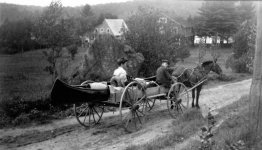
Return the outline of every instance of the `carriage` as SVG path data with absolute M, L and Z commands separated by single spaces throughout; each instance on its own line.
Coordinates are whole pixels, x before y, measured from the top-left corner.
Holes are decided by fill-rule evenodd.
M 98 83 L 90 81 L 86 81 L 79 85 L 69 85 L 58 79 L 56 80 L 54 85 L 52 89 L 51 96 L 52 100 L 56 103 L 60 103 L 73 104 L 74 113 L 77 120 L 82 126 L 87 127 L 91 127 L 99 123 L 105 111 L 113 107 L 118 108 L 120 118 L 123 123 L 126 130 L 131 131 L 138 129 L 138 126 L 141 126 L 143 122 L 141 117 L 145 117 L 146 113 L 150 111 L 154 106 L 156 100 L 166 100 L 166 103 L 170 116 L 174 118 L 179 114 L 183 112 L 183 109 L 187 109 L 189 102 L 189 97 L 188 92 L 185 86 L 181 83 L 177 82 L 173 84 L 169 89 L 163 87 L 159 85 L 154 81 L 154 77 L 144 79 L 135 79 L 131 82 L 124 88 L 118 87 L 113 87 L 104 83 Z M 92 88 L 92 84 L 97 85 L 106 85 L 98 88 Z
M 126 86 L 124 88 L 120 87 L 116 87 L 112 86 L 107 83 L 99 83 L 91 81 L 86 81 L 79 85 L 69 85 L 65 83 L 58 79 L 56 80 L 51 93 L 51 98 L 54 102 L 59 104 L 64 103 L 69 104 L 73 104 L 74 113 L 77 120 L 82 126 L 87 127 L 91 127 L 99 123 L 104 113 L 107 109 L 105 108 L 118 108 L 120 118 L 123 123 L 125 129 L 129 131 L 133 131 L 138 129 L 138 126 L 141 126 L 143 122 L 142 119 L 154 106 L 156 100 L 165 100 L 168 111 L 171 117 L 175 118 L 179 114 L 183 113 L 183 109 L 187 109 L 189 106 L 189 96 L 188 92 L 198 87 L 206 81 L 206 77 L 202 79 L 188 89 L 183 83 L 178 80 L 172 84 L 170 88 L 168 89 L 161 86 L 155 81 L 155 77 L 151 77 L 142 79 L 138 78 L 135 79 Z M 207 63 L 212 67 L 206 67 L 214 71 L 216 70 L 213 64 Z M 184 70 L 182 73 L 186 75 L 187 70 Z M 192 75 L 192 72 L 187 74 Z

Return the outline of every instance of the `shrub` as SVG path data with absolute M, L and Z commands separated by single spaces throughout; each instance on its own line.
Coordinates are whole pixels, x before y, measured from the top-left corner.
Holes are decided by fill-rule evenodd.
M 20 114 L 25 113 L 30 113 L 33 109 L 45 111 L 46 110 L 50 110 L 50 99 L 48 98 L 40 98 L 39 100 L 33 101 L 26 101 L 22 99 L 22 98 L 18 96 L 19 97 L 14 97 L 9 99 L 5 99 L 1 101 L 0 108 L 6 116 L 10 117 L 11 118 L 15 118 L 19 116 Z
M 21 114 L 12 121 L 12 124 L 18 126 L 19 125 L 26 124 L 30 122 L 29 114 L 23 113 Z
M 253 63 L 255 47 L 256 30 L 255 25 L 248 21 L 246 21 L 241 27 L 237 33 L 234 36 L 233 53 L 227 58 L 226 63 L 226 68 L 230 67 L 234 72 L 241 73 L 250 72 L 250 74 L 253 70 Z
M 73 75 L 76 80 L 80 81 L 89 80 L 98 81 L 102 81 L 109 80 L 112 76 L 113 72 L 118 66 L 116 62 L 118 58 L 125 57 L 128 59 L 127 66 L 127 72 L 132 76 L 137 76 L 137 73 L 144 59 L 143 55 L 140 53 L 136 53 L 133 48 L 125 44 L 111 35 L 100 35 L 102 36 L 98 36 L 91 46 L 89 50 L 89 57 L 88 55 L 84 55 L 83 63 L 82 67 L 80 67 L 78 71 L 75 71 L 74 75 Z
M 235 77 L 231 75 L 221 74 L 222 75 L 213 74 L 215 75 L 210 75 L 208 76 L 208 80 L 213 80 L 214 81 L 215 80 L 224 81 L 228 82 L 226 81 L 231 81 L 235 79 Z
M 19 52 L 19 50 L 17 49 L 6 47 L 1 47 L 0 49 L 0 53 L 3 54 L 14 54 Z
M 73 115 L 73 111 L 70 106 L 66 105 L 62 105 L 55 107 L 51 105 L 51 100 L 47 97 L 43 97 L 35 101 L 26 101 L 24 100 L 20 97 L 13 97 L 13 98 L 1 100 L 0 107 L 0 128 L 6 127 L 11 125 L 15 125 L 16 126 L 31 123 L 33 122 L 39 124 L 45 123 L 51 120 L 51 119 L 60 118 L 64 118 Z
M 71 59 L 74 60 L 75 56 L 77 53 L 78 48 L 77 45 L 74 44 L 67 47 L 68 52 L 71 56 Z
M 217 79 L 221 81 L 231 81 L 235 79 L 235 77 L 231 75 L 227 75 L 223 74 L 217 77 Z

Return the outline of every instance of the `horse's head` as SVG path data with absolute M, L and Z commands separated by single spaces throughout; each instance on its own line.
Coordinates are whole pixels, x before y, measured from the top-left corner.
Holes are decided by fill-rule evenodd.
M 207 61 L 203 63 L 202 64 L 202 68 L 203 66 L 206 70 L 215 72 L 216 73 L 219 75 L 223 74 L 222 73 L 222 70 L 220 66 L 215 62 L 218 60 L 213 60 L 215 61 Z

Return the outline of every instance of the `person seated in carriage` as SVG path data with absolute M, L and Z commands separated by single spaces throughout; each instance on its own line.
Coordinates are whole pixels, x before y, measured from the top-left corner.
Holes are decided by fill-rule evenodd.
M 175 80 L 174 76 L 173 78 L 172 76 L 169 72 L 168 68 L 169 64 L 169 61 L 167 60 L 162 60 L 162 62 L 161 66 L 157 69 L 156 74 L 156 81 L 157 83 L 165 88 L 170 88 L 171 85 Z
M 126 67 L 127 63 L 128 59 L 127 59 L 123 57 L 121 58 L 120 58 L 117 60 L 118 68 L 114 70 L 113 76 L 110 81 L 111 85 L 118 87 L 124 87 L 126 82 L 127 82 L 127 71 L 126 73 L 127 65 Z

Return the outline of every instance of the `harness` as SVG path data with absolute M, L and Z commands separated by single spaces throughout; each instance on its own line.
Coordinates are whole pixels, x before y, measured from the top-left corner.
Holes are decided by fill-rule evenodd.
M 197 84 L 197 83 L 194 82 L 189 80 L 191 76 L 192 76 L 195 71 L 197 71 L 197 67 L 190 69 L 189 68 L 185 68 L 183 71 L 177 78 L 179 78 L 184 74 L 186 70 L 190 70 L 191 72 L 188 78 L 181 82 L 187 81 L 191 83 L 190 84 L 193 86 Z M 199 69 L 199 73 L 202 73 L 200 74 L 204 76 L 200 79 L 199 80 L 199 76 L 197 74 L 196 77 L 197 82 L 198 82 L 202 81 L 206 79 L 208 75 L 208 73 L 205 73 L 205 69 L 204 71 L 203 67 L 200 68 L 202 69 L 201 71 L 199 67 L 198 71 Z M 210 69 L 211 71 L 214 65 L 213 63 Z

